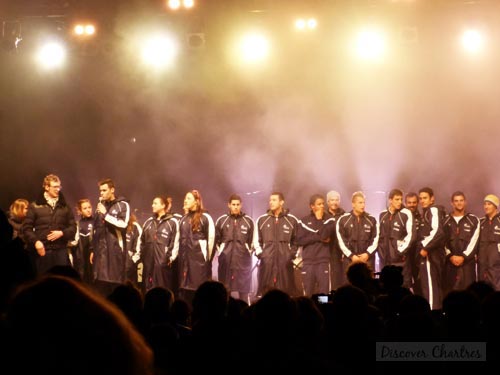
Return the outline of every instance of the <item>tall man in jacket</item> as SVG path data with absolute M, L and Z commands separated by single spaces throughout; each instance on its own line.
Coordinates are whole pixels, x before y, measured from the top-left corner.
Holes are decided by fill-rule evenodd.
M 257 228 L 254 243 L 256 256 L 260 259 L 260 263 L 258 271 L 258 286 L 257 295 L 261 296 L 271 289 L 279 289 L 293 296 L 299 294 L 295 281 L 293 267 L 293 260 L 295 259 L 298 248 L 296 239 L 299 220 L 288 212 L 284 207 L 285 201 L 282 192 L 274 192 L 270 195 L 269 202 L 269 209 L 266 214 L 259 217 L 256 222 Z
M 226 285 L 232 296 L 249 303 L 249 295 L 251 286 L 252 270 L 252 260 L 254 229 L 254 223 L 251 217 L 242 212 L 242 201 L 239 195 L 234 194 L 229 197 L 228 203 L 229 213 L 223 215 L 218 218 L 215 224 L 215 246 L 217 247 L 218 259 L 218 280 Z
M 352 200 L 352 208 L 351 212 L 343 214 L 337 222 L 336 229 L 339 246 L 344 255 L 344 269 L 348 269 L 349 265 L 354 262 L 363 262 L 368 263 L 374 270 L 375 256 L 375 252 L 378 246 L 379 234 L 379 229 L 376 219 L 365 211 L 365 195 L 360 191 L 353 193 Z
M 480 229 L 479 221 L 478 217 L 466 211 L 467 203 L 464 192 L 457 191 L 452 194 L 451 203 L 453 210 L 444 220 L 445 243 L 445 251 L 446 257 L 444 273 L 444 292 L 445 294 L 452 290 L 463 290 L 476 280 L 476 263 L 475 259 L 477 252 L 477 246 L 479 237 Z
M 105 179 L 98 182 L 100 196 L 96 211 L 96 215 L 94 227 L 93 246 L 93 253 L 91 253 L 91 262 L 93 265 L 96 289 L 105 296 L 108 296 L 115 288 L 126 280 L 126 263 L 127 259 L 126 242 L 127 228 L 130 217 L 130 206 L 127 200 L 122 197 L 116 197 L 114 182 L 110 179 Z
M 444 246 L 444 237 L 443 222 L 445 214 L 443 207 L 434 205 L 434 193 L 432 189 L 427 186 L 419 190 L 419 201 L 422 208 L 422 219 L 417 232 L 417 243 L 416 247 L 418 263 L 418 276 L 415 284 L 415 288 L 414 292 L 426 298 L 430 305 L 431 309 L 442 309 L 443 291 L 442 279 L 445 255 Z
M 405 287 L 411 287 L 411 268 L 409 254 L 410 247 L 415 237 L 416 231 L 413 224 L 414 222 L 412 212 L 403 207 L 403 192 L 399 189 L 393 189 L 389 192 L 388 201 L 388 208 L 380 213 L 379 218 L 379 227 L 380 231 L 379 240 L 378 253 L 380 261 L 380 270 L 385 266 L 392 265 L 403 267 L 403 277 L 406 282 Z
M 38 275 L 45 273 L 52 267 L 58 265 L 70 265 L 68 249 L 68 243 L 74 239 L 76 232 L 76 224 L 73 213 L 71 209 L 66 202 L 61 190 L 61 181 L 59 177 L 53 174 L 49 174 L 44 178 L 42 186 L 43 190 L 37 199 L 29 205 L 28 210 L 22 229 L 28 248 L 36 250 L 35 259 L 35 264 Z

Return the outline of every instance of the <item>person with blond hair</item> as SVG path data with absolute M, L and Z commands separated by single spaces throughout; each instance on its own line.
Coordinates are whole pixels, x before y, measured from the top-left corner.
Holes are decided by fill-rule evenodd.
M 61 181 L 59 177 L 53 174 L 49 174 L 44 179 L 42 185 L 43 189 L 37 199 L 30 204 L 22 228 L 23 235 L 28 248 L 34 253 L 36 250 L 35 259 L 36 268 L 38 274 L 44 274 L 52 267 L 58 265 L 70 265 L 68 249 L 68 243 L 74 240 L 76 232 L 76 225 L 73 213 L 71 209 L 68 205 L 61 191 Z
M 340 248 L 344 256 L 344 270 L 347 270 L 350 264 L 354 262 L 362 262 L 369 263 L 373 270 L 375 267 L 375 251 L 377 250 L 379 237 L 379 227 L 376 219 L 365 211 L 365 196 L 363 192 L 357 191 L 352 196 L 352 210 L 339 218 L 336 225 L 337 236 Z

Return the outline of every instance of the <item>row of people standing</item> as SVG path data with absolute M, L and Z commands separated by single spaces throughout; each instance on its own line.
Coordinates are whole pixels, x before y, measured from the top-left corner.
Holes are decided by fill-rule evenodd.
M 408 193 L 405 198 L 406 208 L 403 204 L 403 191 L 394 188 L 388 195 L 388 208 L 380 213 L 378 220 L 365 211 L 365 196 L 361 191 L 352 195 L 352 210 L 346 213 L 339 209 L 340 195 L 333 191 L 327 194 L 328 210 L 324 210 L 324 198 L 320 195 L 313 195 L 310 200 L 311 214 L 303 219 L 309 226 L 319 230 L 317 235 L 299 236 L 298 243 L 301 247 L 303 261 L 302 278 L 305 294 L 309 295 L 313 292 L 326 293 L 325 276 L 327 272 L 326 244 L 329 243 L 331 285 L 333 290 L 346 282 L 345 275 L 350 263 L 366 262 L 375 270 L 375 260 L 378 256 L 379 270 L 388 265 L 402 266 L 404 276 L 404 285 L 427 299 L 433 309 L 440 309 L 444 297 L 449 291 L 464 289 L 476 280 L 486 281 L 500 291 L 500 229 L 500 218 L 498 214 L 498 198 L 490 193 L 484 200 L 484 216 L 481 220 L 467 211 L 465 193 L 458 191 L 453 193 L 451 199 L 452 211 L 448 214 L 443 206 L 435 205 L 433 189 L 424 186 L 418 193 Z M 421 211 L 417 210 L 420 202 Z
M 327 193 L 327 209 L 322 195 L 312 195 L 309 204 L 311 213 L 299 220 L 285 209 L 283 193 L 277 192 L 270 194 L 269 210 L 255 221 L 243 213 L 241 197 L 233 194 L 228 201 L 228 213 L 214 220 L 204 208 L 200 193 L 194 190 L 187 193 L 184 200 L 184 215 L 175 215 L 170 212 L 171 200 L 161 196 L 155 197 L 152 206 L 153 215 L 141 226 L 133 217 L 128 200 L 116 195 L 113 180 L 99 181 L 100 198 L 93 216 L 91 202 L 87 198 L 78 202 L 81 219 L 76 225 L 72 212 L 61 193 L 61 181 L 56 175 L 48 175 L 44 180 L 42 193 L 27 209 L 22 207 L 25 202 L 16 202 L 27 213 L 18 233 L 35 252 L 35 263 L 39 272 L 44 272 L 55 264 L 71 264 L 66 245 L 72 241 L 78 251 L 73 253 L 73 264 L 78 266 L 85 280 L 92 282 L 102 293 L 107 294 L 126 279 L 135 277 L 139 260 L 142 265 L 142 283 L 146 290 L 158 285 L 179 291 L 188 300 L 201 283 L 212 278 L 212 260 L 217 253 L 219 263 L 218 276 L 236 296 L 248 301 L 254 264 L 253 253 L 257 256 L 258 296 L 273 288 L 281 289 L 292 295 L 325 293 L 345 283 L 345 273 L 349 263 L 361 261 L 373 264 L 377 253 L 381 266 L 393 264 L 404 266 L 405 285 L 426 297 L 434 308 L 439 308 L 444 293 L 452 289 L 463 288 L 476 279 L 489 281 L 500 290 L 498 263 L 500 237 L 497 196 L 489 195 L 484 200 L 485 218 L 480 220 L 466 211 L 465 195 L 459 191 L 451 196 L 453 212 L 446 215 L 444 208 L 434 205 L 434 193 L 429 187 L 406 195 L 404 207 L 402 190 L 394 189 L 389 195 L 388 209 L 380 213 L 378 221 L 365 211 L 365 197 L 360 191 L 352 195 L 352 211 L 345 213 L 340 206 L 340 194 L 334 191 Z M 295 280 L 298 267 L 301 271 L 300 281 Z M 476 272 L 476 259 L 479 267 L 479 278 Z M 420 200 L 422 214 L 417 208 Z

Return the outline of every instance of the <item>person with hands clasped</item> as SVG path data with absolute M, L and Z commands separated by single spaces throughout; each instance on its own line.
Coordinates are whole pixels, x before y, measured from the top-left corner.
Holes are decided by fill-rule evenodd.
M 52 267 L 58 265 L 70 265 L 70 261 L 68 251 L 68 243 L 74 239 L 76 232 L 76 225 L 73 213 L 71 209 L 67 204 L 61 190 L 61 181 L 59 177 L 53 174 L 49 174 L 44 179 L 42 185 L 44 189 L 36 200 L 29 205 L 27 213 L 22 226 L 23 237 L 29 249 L 33 249 L 36 251 L 35 258 L 35 265 L 37 274 L 44 274 Z

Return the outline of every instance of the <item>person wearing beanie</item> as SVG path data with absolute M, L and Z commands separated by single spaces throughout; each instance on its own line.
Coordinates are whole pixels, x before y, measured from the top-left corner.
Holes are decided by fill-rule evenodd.
M 492 194 L 488 194 L 483 201 L 488 202 L 492 203 L 498 210 L 499 202 L 499 198 L 497 196 Z
M 488 194 L 484 199 L 483 205 L 485 216 L 480 221 L 480 231 L 478 257 L 478 279 L 492 284 L 495 290 L 500 290 L 500 216 L 498 212 L 499 199 L 496 195 Z
M 329 219 L 329 223 L 327 224 L 329 236 L 330 258 L 330 278 L 331 288 L 333 291 L 347 282 L 346 271 L 343 266 L 342 253 L 338 245 L 338 241 L 336 235 L 336 221 L 346 212 L 340 205 L 341 197 L 339 192 L 332 190 L 327 193 L 327 213 L 333 216 Z

